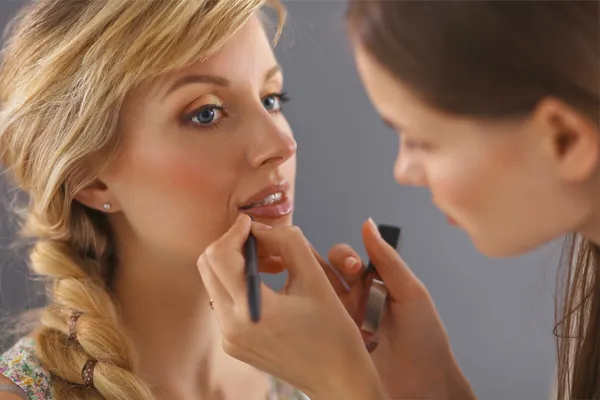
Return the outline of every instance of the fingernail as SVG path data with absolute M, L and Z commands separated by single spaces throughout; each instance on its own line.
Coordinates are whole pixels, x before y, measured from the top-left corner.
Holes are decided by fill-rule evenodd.
M 272 226 L 258 222 L 254 221 L 252 224 L 253 229 L 260 230 L 267 230 L 272 229 Z
M 373 220 L 374 219 L 370 218 L 368 220 L 374 233 L 379 237 L 381 237 L 381 233 L 380 235 L 379 230 L 376 224 Z
M 344 264 L 346 270 L 353 273 L 358 271 L 360 267 L 360 262 L 354 257 L 350 256 L 345 259 Z
M 254 219 L 252 215 L 242 212 L 240 214 L 239 212 L 237 219 L 238 217 L 238 220 L 243 217 L 245 216 L 249 217 L 251 221 L 254 221 Z

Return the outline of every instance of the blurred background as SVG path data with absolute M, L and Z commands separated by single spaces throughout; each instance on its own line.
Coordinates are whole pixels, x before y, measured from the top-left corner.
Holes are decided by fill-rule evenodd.
M 444 216 L 435 209 L 426 190 L 398 186 L 393 179 L 392 169 L 397 150 L 397 136 L 382 123 L 374 111 L 361 85 L 353 63 L 343 24 L 345 0 L 284 1 L 289 11 L 289 22 L 276 51 L 285 73 L 286 89 L 292 99 L 285 109 L 299 145 L 295 221 L 323 255 L 334 243 L 347 242 L 364 255 L 360 231 L 362 222 L 371 216 L 376 222 L 400 225 L 403 230 L 402 256 L 430 290 L 449 333 L 456 357 L 479 397 L 486 400 L 518 399 L 523 400 L 548 398 L 554 372 L 553 303 L 554 281 L 561 243 L 554 243 L 525 256 L 507 260 L 490 260 L 477 253 L 464 233 L 448 225 Z M 29 307 L 43 304 L 38 289 L 28 281 L 23 249 L 11 249 L 15 239 L 10 215 L 3 207 L 0 222 L 0 317 L 15 315 Z M 23 2 L 19 0 L 0 0 L 0 25 L 1 29 Z M 10 198 L 6 184 L 0 181 L 2 204 L 6 204 Z M 286 277 L 282 275 L 266 278 L 271 285 L 280 286 Z

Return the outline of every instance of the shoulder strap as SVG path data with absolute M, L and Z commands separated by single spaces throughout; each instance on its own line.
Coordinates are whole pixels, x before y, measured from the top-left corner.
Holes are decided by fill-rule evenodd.
M 13 385 L 5 384 L 0 384 L 0 392 L 8 392 L 13 393 L 19 396 L 24 400 L 29 400 L 29 398 L 27 394 L 19 387 Z

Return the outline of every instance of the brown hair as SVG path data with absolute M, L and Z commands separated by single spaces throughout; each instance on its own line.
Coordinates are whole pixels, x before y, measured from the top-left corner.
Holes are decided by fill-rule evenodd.
M 29 203 L 23 213 L 23 234 L 36 240 L 30 259 L 31 269 L 47 283 L 48 305 L 42 314 L 40 327 L 36 333 L 36 356 L 52 377 L 52 397 L 56 399 L 88 399 L 151 400 L 156 394 L 151 386 L 135 373 L 136 353 L 128 331 L 121 322 L 118 305 L 111 291 L 110 274 L 117 261 L 115 245 L 109 223 L 104 214 L 83 206 L 74 200 L 76 193 L 94 181 L 103 167 L 117 156 L 119 141 L 116 126 L 124 98 L 131 89 L 150 83 L 158 76 L 211 56 L 245 24 L 247 20 L 265 4 L 266 0 L 109 0 L 38 0 L 28 5 L 11 23 L 0 63 L 0 161 L 18 188 L 28 195 Z M 96 363 L 92 373 L 94 387 L 87 386 L 82 371 L 89 360 Z M 106 164 L 92 170 L 90 158 L 102 154 Z M 278 0 L 270 0 L 279 10 L 278 36 L 285 14 Z M 80 315 L 73 327 L 69 324 L 73 315 Z
M 552 96 L 565 101 L 600 126 L 600 2 L 596 1 L 422 1 L 351 0 L 347 16 L 352 36 L 383 66 L 427 104 L 436 109 L 459 115 L 489 118 L 503 118 L 528 115 L 544 97 Z M 564 287 L 558 302 L 555 331 L 558 351 L 558 399 L 599 399 L 600 393 L 600 252 L 596 244 L 572 234 L 565 244 L 565 268 L 559 270 L 567 275 L 559 279 L 559 292 Z

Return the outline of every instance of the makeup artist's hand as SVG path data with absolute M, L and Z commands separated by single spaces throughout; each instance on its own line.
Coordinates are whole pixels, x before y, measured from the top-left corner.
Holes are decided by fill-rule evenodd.
M 394 399 L 421 398 L 434 399 L 454 399 L 467 400 L 476 398 L 470 386 L 462 374 L 453 355 L 447 334 L 428 291 L 404 262 L 395 249 L 388 245 L 380 236 L 374 223 L 370 220 L 363 224 L 362 231 L 364 244 L 368 255 L 388 289 L 388 306 L 380 326 L 380 336 L 379 345 L 371 355 L 389 398 Z M 360 295 L 363 289 L 361 276 L 365 265 L 361 262 L 362 268 L 353 267 L 339 270 L 351 288 L 350 293 L 338 290 L 341 294 L 341 298 L 349 313 L 354 316 L 357 312 Z M 336 245 L 330 253 L 330 259 L 339 258 L 338 254 L 351 254 L 351 248 L 346 245 Z M 336 286 L 335 279 L 330 277 Z
M 289 278 L 284 288 L 277 292 L 262 284 L 261 288 L 262 306 L 261 320 L 255 325 L 250 319 L 244 273 L 245 262 L 242 250 L 251 228 L 251 219 L 242 214 L 228 232 L 208 247 L 198 260 L 198 268 L 209 295 L 214 302 L 214 309 L 223 334 L 223 347 L 228 354 L 275 376 L 279 377 L 303 391 L 314 400 L 331 399 L 381 400 L 385 397 L 373 364 L 365 348 L 356 325 L 339 300 L 311 246 L 297 227 L 271 228 L 256 224 L 253 231 L 264 257 L 264 251 L 287 268 Z

